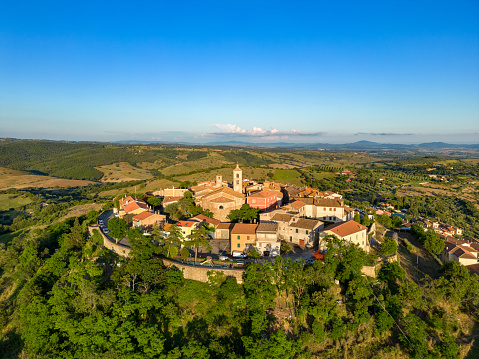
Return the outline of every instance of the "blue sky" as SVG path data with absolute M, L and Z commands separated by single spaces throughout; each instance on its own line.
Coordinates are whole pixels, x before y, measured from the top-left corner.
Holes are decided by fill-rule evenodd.
M 126 2 L 0 1 L 0 137 L 65 139 L 70 140 L 145 140 L 201 142 L 238 140 L 252 142 L 316 142 L 339 143 L 367 140 L 392 143 L 414 143 L 436 141 L 477 144 L 479 136 L 479 3 L 475 1 L 240 1 Z

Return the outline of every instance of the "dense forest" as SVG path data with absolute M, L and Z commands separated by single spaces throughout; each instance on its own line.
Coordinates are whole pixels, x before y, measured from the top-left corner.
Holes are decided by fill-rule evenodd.
M 85 228 L 96 220 L 98 214 L 93 211 L 84 216 L 25 233 L 0 246 L 0 259 L 2 295 L 0 325 L 4 335 L 0 345 L 1 358 L 23 357 L 30 358 L 108 358 L 117 357 L 140 358 L 302 358 L 318 357 L 383 358 L 458 358 L 460 350 L 458 339 L 468 342 L 464 334 L 469 321 L 477 318 L 479 299 L 479 277 L 470 275 L 464 267 L 452 262 L 443 267 L 443 276 L 435 280 L 428 278 L 418 284 L 407 279 L 404 271 L 396 262 L 382 265 L 376 280 L 360 275 L 368 256 L 358 247 L 344 245 L 333 238 L 328 239 L 328 253 L 324 260 L 308 265 L 278 258 L 272 263 L 259 264 L 251 263 L 244 274 L 244 284 L 238 284 L 235 279 L 211 273 L 208 284 L 184 279 L 180 270 L 164 267 L 161 258 L 162 250 L 149 239 L 140 235 L 131 235 L 132 254 L 130 259 L 120 258 L 103 248 L 99 233 L 87 237 Z

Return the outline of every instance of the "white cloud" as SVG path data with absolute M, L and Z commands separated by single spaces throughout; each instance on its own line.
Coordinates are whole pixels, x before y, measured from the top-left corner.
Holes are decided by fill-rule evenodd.
M 271 130 L 266 130 L 261 127 L 253 126 L 252 130 L 247 130 L 240 127 L 234 124 L 215 124 L 214 126 L 218 128 L 221 132 L 215 132 L 211 134 L 222 136 L 229 136 L 262 137 L 266 137 L 270 138 L 274 136 L 313 136 L 317 136 L 324 134 L 320 132 L 311 132 L 301 131 L 294 129 L 287 131 L 282 131 L 275 128 L 271 128 Z

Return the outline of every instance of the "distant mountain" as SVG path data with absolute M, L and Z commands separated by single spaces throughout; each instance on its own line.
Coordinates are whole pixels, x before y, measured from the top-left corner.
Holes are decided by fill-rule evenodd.
M 428 143 L 424 143 L 417 145 L 417 147 L 427 149 L 458 149 L 463 148 L 472 149 L 479 148 L 479 144 L 452 144 L 441 142 L 432 142 Z

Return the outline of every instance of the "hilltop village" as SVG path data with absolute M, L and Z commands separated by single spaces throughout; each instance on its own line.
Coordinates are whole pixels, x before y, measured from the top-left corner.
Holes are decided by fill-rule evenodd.
M 206 225 L 211 240 L 228 241 L 227 246 L 223 245 L 220 253 L 210 253 L 214 255 L 243 253 L 246 255 L 254 250 L 261 256 L 274 257 L 280 254 L 281 242 L 306 248 L 311 248 L 319 243 L 322 236 L 333 234 L 349 242 L 357 244 L 367 252 L 369 251 L 368 228 L 354 221 L 355 210 L 344 204 L 341 194 L 330 192 L 323 192 L 305 187 L 289 186 L 272 182 L 260 183 L 243 178 L 241 167 L 237 166 L 233 171 L 233 184 L 222 180 L 222 175 L 216 175 L 215 181 L 205 181 L 186 189 L 170 188 L 154 191 L 150 195 L 162 198 L 163 210 L 186 197 L 191 197 L 196 205 L 210 215 L 200 214 L 187 219 L 173 222 L 165 215 L 156 211 L 145 200 L 131 196 L 119 199 L 119 208 L 114 207 L 114 213 L 120 218 L 125 219 L 130 227 L 138 228 L 145 234 L 151 234 L 155 227 L 159 228 L 166 238 L 169 234 L 173 225 L 180 228 L 183 242 L 189 241 L 194 230 Z M 251 220 L 247 221 L 240 217 L 233 223 L 231 214 L 249 211 L 253 214 Z
M 479 273 L 479 241 L 471 237 L 461 238 L 462 230 L 444 223 L 436 222 L 421 217 L 408 218 L 389 204 L 382 202 L 365 210 L 356 209 L 346 205 L 341 195 L 337 193 L 267 181 L 260 183 L 243 177 L 242 169 L 237 165 L 233 172 L 233 182 L 229 183 L 220 175 L 216 175 L 215 181 L 204 181 L 187 188 L 167 188 L 147 193 L 147 200 L 128 195 L 121 198 L 113 209 L 114 216 L 126 221 L 128 227 L 140 229 L 143 235 L 157 235 L 161 238 L 171 238 L 171 231 L 175 232 L 177 250 L 172 253 L 177 254 L 185 247 L 181 257 L 190 259 L 194 247 L 202 262 L 205 257 L 226 260 L 233 258 L 259 257 L 272 258 L 293 247 L 303 250 L 305 254 L 296 259 L 311 260 L 326 252 L 325 236 L 334 236 L 345 242 L 354 244 L 369 254 L 371 247 L 380 244 L 374 238 L 376 229 L 375 216 L 385 216 L 393 219 L 396 231 L 412 231 L 420 229 L 420 235 L 432 230 L 446 245 L 439 251 L 442 262 L 454 261 L 465 265 L 471 273 Z M 186 200 L 195 206 L 197 214 L 174 221 L 171 209 Z M 106 221 L 100 218 L 100 227 L 107 238 L 125 247 L 129 247 L 128 238 L 113 238 L 108 227 L 108 215 Z M 202 228 L 207 235 L 207 243 L 194 244 L 195 235 Z M 161 206 L 151 206 L 148 198 L 161 199 Z M 310 248 L 317 249 L 316 256 L 311 256 Z M 240 260 L 235 265 L 245 265 L 244 261 Z M 128 252 L 117 251 L 120 255 Z M 161 239 L 158 244 L 165 245 Z

